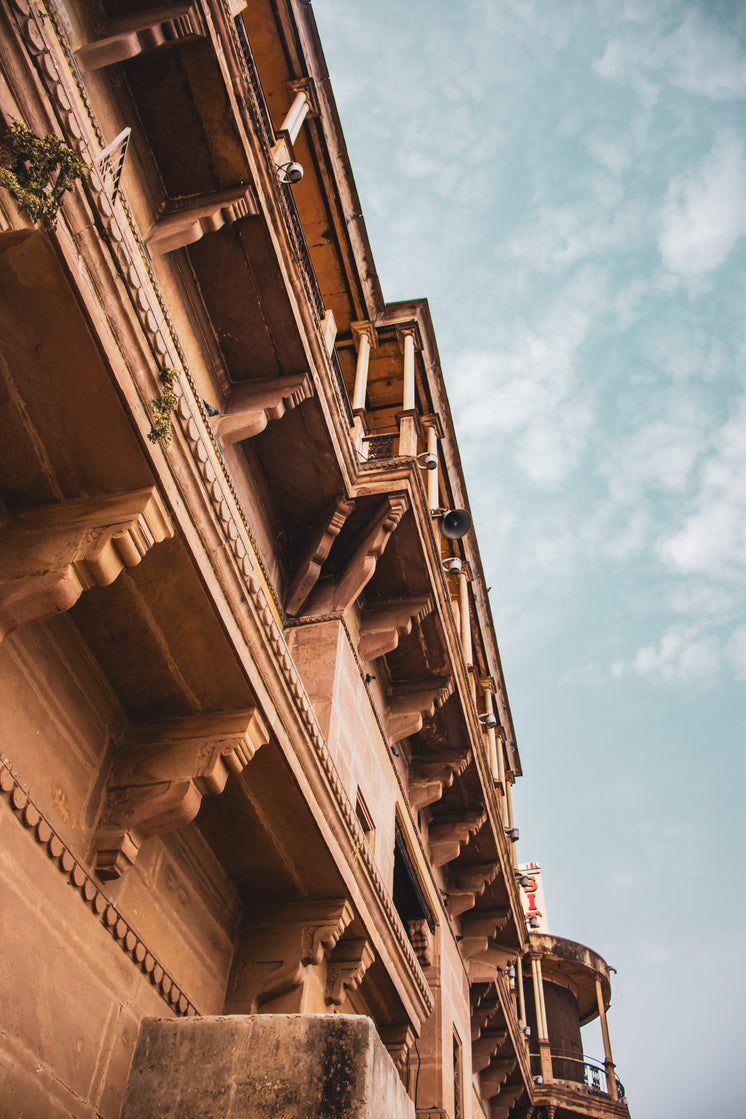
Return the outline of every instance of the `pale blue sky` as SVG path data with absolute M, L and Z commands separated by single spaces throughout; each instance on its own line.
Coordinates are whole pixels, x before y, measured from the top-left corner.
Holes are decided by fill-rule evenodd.
M 681 0 L 313 0 L 385 299 L 428 296 L 458 432 L 525 773 L 518 787 L 519 858 L 542 862 L 551 929 L 596 947 L 619 972 L 609 1019 L 619 1074 L 628 1091 L 633 1119 L 741 1119 L 744 898 L 742 874 L 746 655 L 746 325 L 746 3 Z M 586 1051 L 602 1056 L 600 1041 L 591 1035 Z

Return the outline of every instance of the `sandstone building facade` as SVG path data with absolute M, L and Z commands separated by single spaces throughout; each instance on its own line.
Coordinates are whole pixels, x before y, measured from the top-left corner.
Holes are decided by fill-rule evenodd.
M 311 9 L 303 0 L 199 0 L 151 9 L 140 0 L 7 0 L 0 17 L 0 107 L 5 128 L 0 165 L 12 166 L 15 120 L 38 138 L 55 136 L 90 165 L 53 218 L 34 222 L 27 194 L 0 188 L 0 637 L 0 878 L 1 886 L 0 1115 L 11 1117 L 277 1116 L 512 1117 L 628 1116 L 608 1041 L 609 968 L 593 951 L 528 928 L 521 902 L 510 789 L 522 770 L 438 353 L 426 301 L 387 304 L 381 294 Z M 583 1059 L 579 1025 L 601 1014 L 606 1060 L 591 1073 Z M 25 162 L 41 193 L 46 181 L 34 160 Z

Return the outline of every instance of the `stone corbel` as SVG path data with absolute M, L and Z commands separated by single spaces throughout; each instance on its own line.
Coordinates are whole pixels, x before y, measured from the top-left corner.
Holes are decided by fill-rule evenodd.
M 357 990 L 367 970 L 376 956 L 366 939 L 349 939 L 339 942 L 329 958 L 327 969 L 326 1003 L 337 1006 L 342 1005 L 346 990 L 353 991 Z
M 188 2 L 139 13 L 122 20 L 111 23 L 97 39 L 75 51 L 77 65 L 82 72 L 94 71 L 158 49 L 172 47 L 204 37 L 206 31 L 197 2 Z
M 502 1086 L 516 1067 L 516 1059 L 493 1059 L 487 1068 L 480 1074 L 480 1083 L 483 1097 L 491 1098 L 499 1094 Z
M 379 1035 L 394 1063 L 400 1076 L 404 1077 L 408 1063 L 409 1053 L 416 1036 L 411 1026 L 407 1023 L 394 1025 L 384 1026 L 379 1029 Z
M 96 585 L 107 585 L 113 582 L 124 568 L 136 566 L 153 545 L 173 536 L 173 527 L 155 488 L 145 489 L 91 499 L 73 500 L 19 514 L 11 519 L 0 531 L 0 639 L 16 628 L 47 618 L 71 608 L 84 591 Z
M 259 911 L 250 911 L 237 951 L 226 1004 L 226 1013 L 255 1013 L 275 1002 L 274 1010 L 292 1013 L 303 1013 L 306 1009 L 306 996 L 312 971 L 320 966 L 330 955 L 355 915 L 349 902 L 341 899 L 265 906 Z
M 239 774 L 261 746 L 270 739 L 261 715 L 254 708 L 241 711 L 158 720 L 129 727 L 109 784 L 108 797 L 96 837 L 97 871 L 101 878 L 117 878 L 135 862 L 141 845 L 148 838 L 184 827 L 197 815 L 203 795 L 222 793 L 230 773 Z
M 287 593 L 285 605 L 285 612 L 292 616 L 297 615 L 319 579 L 321 568 L 328 556 L 332 546 L 347 518 L 355 510 L 355 502 L 347 500 L 343 495 L 339 495 L 325 512 L 313 530 L 296 565 Z
M 409 920 L 407 928 L 409 938 L 419 963 L 424 968 L 432 967 L 434 955 L 434 937 L 425 918 Z
M 225 410 L 215 421 L 215 433 L 223 444 L 230 445 L 255 436 L 265 429 L 269 421 L 280 419 L 287 410 L 295 408 L 313 395 L 313 387 L 307 372 L 293 375 L 235 386 Z
M 474 1072 L 481 1072 L 487 1068 L 508 1037 L 508 1029 L 484 1029 L 478 1039 L 472 1043 L 472 1068 Z
M 514 1105 L 525 1090 L 523 1083 L 501 1088 L 495 1102 L 492 1103 L 491 1110 L 490 1119 L 508 1119 Z M 549 1119 L 549 1110 L 547 1113 Z
M 501 907 L 496 909 L 475 911 L 462 920 L 461 929 L 465 937 L 478 937 L 485 936 L 489 939 L 495 936 L 497 931 L 505 926 L 511 916 L 511 911 L 509 907 Z
M 479 831 L 486 819 L 486 810 L 482 809 L 471 813 L 466 813 L 459 816 L 440 819 L 429 828 L 429 839 L 431 859 L 434 866 L 442 866 L 458 858 L 462 847 L 468 843 L 471 837 Z
M 401 637 L 411 633 L 414 623 L 422 621 L 433 609 L 432 595 L 422 595 L 366 604 L 361 619 L 358 652 L 362 660 L 373 660 L 397 648 Z
M 148 249 L 153 253 L 163 255 L 185 247 L 201 239 L 204 235 L 259 212 L 253 189 L 245 183 L 225 191 L 201 195 L 183 201 L 171 203 L 165 213 L 156 222 L 147 240 Z
M 417 812 L 441 799 L 445 790 L 452 786 L 455 778 L 463 773 L 467 767 L 471 758 L 471 750 L 464 753 L 451 753 L 444 755 L 417 755 L 412 760 L 409 787 L 409 798 L 412 808 Z
M 491 998 L 481 1000 L 472 1008 L 471 1017 L 471 1036 L 472 1042 L 476 1042 L 480 1037 L 482 1032 L 497 1014 L 500 1009 L 500 1005 L 496 996 Z
M 353 603 L 374 575 L 377 564 L 391 536 L 409 506 L 408 498 L 402 494 L 393 494 L 386 497 L 347 558 L 338 577 L 334 582 L 314 590 L 304 609 L 305 614 L 321 614 L 343 611 Z
M 486 938 L 488 942 L 476 950 L 473 956 L 465 961 L 467 973 L 471 982 L 493 982 L 497 980 L 498 975 L 514 962 L 516 953 L 514 948 L 504 948 Z
M 392 742 L 400 741 L 422 729 L 425 715 L 433 715 L 436 707 L 444 703 L 453 690 L 453 680 L 449 677 L 440 677 L 427 680 L 397 685 L 392 695 L 388 696 L 386 711 L 388 735 Z

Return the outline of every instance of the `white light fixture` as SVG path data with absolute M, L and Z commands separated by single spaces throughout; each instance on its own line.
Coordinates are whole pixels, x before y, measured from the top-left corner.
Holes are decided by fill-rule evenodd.
M 291 161 L 286 163 L 276 165 L 279 181 L 286 185 L 292 185 L 296 184 L 302 180 L 304 174 L 304 170 L 301 164 L 295 161 Z

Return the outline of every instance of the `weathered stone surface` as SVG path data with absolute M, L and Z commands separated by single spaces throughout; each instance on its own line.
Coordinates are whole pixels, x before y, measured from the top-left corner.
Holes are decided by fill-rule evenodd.
M 210 1017 L 176 1020 L 146 1018 L 142 1024 L 120 1119 L 267 1119 L 407 1119 L 414 1119 L 414 1105 L 406 1094 L 393 1063 L 368 1017 L 343 1015 L 258 1015 Z

